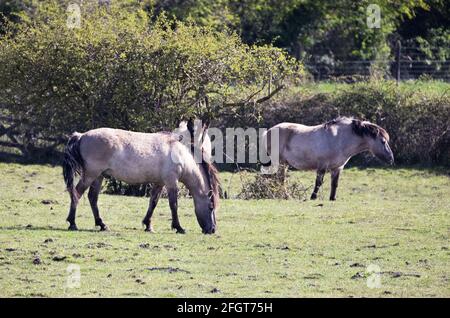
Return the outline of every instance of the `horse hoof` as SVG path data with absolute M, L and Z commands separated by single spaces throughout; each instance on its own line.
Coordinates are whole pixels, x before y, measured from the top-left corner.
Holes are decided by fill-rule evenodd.
M 75 224 L 71 224 L 68 229 L 70 231 L 77 231 L 78 229 L 76 225 Z
M 151 233 L 155 233 L 154 229 L 152 228 L 147 228 L 143 231 Z
M 108 226 L 106 225 L 101 225 L 100 227 L 100 231 L 109 231 L 110 230 Z
M 179 234 L 185 234 L 186 233 L 184 229 L 182 228 L 178 228 L 177 230 L 176 228 L 176 233 Z
M 316 194 L 312 194 L 310 198 L 312 200 L 313 200 L 317 199 L 317 195 Z

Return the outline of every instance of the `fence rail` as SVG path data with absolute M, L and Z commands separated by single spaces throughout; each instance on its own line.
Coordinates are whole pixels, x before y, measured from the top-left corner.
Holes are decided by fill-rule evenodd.
M 313 75 L 315 80 L 328 80 L 343 77 L 350 77 L 356 81 L 360 78 L 367 78 L 374 74 L 379 74 L 386 78 L 392 78 L 399 81 L 406 80 L 414 80 L 423 77 L 450 82 L 450 59 L 444 59 L 449 57 L 445 55 L 443 59 L 436 58 L 442 48 L 436 47 L 431 47 L 423 48 L 416 46 L 403 46 L 399 42 L 394 51 L 394 57 L 390 59 L 366 60 L 349 60 L 343 57 L 333 55 L 329 52 L 322 54 L 316 54 L 307 59 L 305 66 L 308 71 Z

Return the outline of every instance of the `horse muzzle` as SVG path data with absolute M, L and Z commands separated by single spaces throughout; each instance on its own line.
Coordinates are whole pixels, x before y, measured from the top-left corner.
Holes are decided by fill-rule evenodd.
M 203 234 L 214 234 L 216 230 L 216 227 L 214 226 L 209 227 L 208 229 L 204 229 L 202 230 Z
M 386 162 L 390 165 L 392 165 L 390 166 L 394 165 L 394 158 L 393 154 L 391 154 L 386 158 Z

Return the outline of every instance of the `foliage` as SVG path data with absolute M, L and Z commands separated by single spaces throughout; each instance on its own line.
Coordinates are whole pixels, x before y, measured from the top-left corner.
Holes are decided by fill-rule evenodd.
M 264 96 L 269 81 L 274 88 L 281 89 L 286 81 L 301 76 L 302 66 L 279 49 L 269 46 L 250 46 L 243 44 L 236 34 L 228 30 L 220 31 L 186 22 L 173 21 L 161 15 L 153 23 L 142 9 L 132 6 L 125 9 L 120 4 L 107 6 L 95 6 L 83 11 L 80 28 L 67 27 L 67 16 L 64 6 L 48 1 L 39 4 L 28 22 L 12 25 L 0 40 L 0 93 L 1 114 L 18 133 L 18 144 L 32 145 L 40 138 L 61 141 L 66 134 L 76 130 L 85 131 L 94 127 L 106 126 L 143 131 L 173 129 L 183 117 L 194 115 L 218 118 L 222 112 L 233 113 L 244 107 L 258 107 L 252 100 Z
M 450 72 L 450 31 L 446 28 L 438 28 L 434 29 L 429 29 L 426 37 L 419 36 L 406 41 L 406 45 L 417 48 L 417 52 L 414 52 L 413 56 L 408 56 L 404 57 L 414 62 L 414 64 L 409 67 L 423 75 L 433 76 L 435 74 L 442 74 L 445 78 Z
M 130 196 L 144 197 L 150 197 L 153 184 L 142 184 L 138 185 L 134 184 L 127 184 L 121 181 L 108 176 L 106 178 L 105 187 L 102 193 L 110 194 Z M 191 198 L 189 191 L 183 184 L 179 184 L 178 189 L 178 197 L 187 197 Z M 165 187 L 161 192 L 160 196 L 166 198 L 168 197 L 167 189 Z
M 386 71 L 388 66 L 384 61 L 393 57 L 390 51 L 398 37 L 406 40 L 418 37 L 427 38 L 428 30 L 432 29 L 445 28 L 449 21 L 448 0 L 390 0 L 364 1 L 342 0 L 337 1 L 319 0 L 203 0 L 128 0 L 114 2 L 126 9 L 138 7 L 144 10 L 153 21 L 163 12 L 182 21 L 192 21 L 199 25 L 205 26 L 221 31 L 232 29 L 248 44 L 273 44 L 278 47 L 284 48 L 294 56 L 316 66 L 310 70 L 314 73 L 330 71 L 341 65 L 343 61 L 364 60 L 375 60 L 382 61 L 372 66 L 377 71 Z M 38 3 L 47 1 L 28 0 L 24 1 L 11 0 L 0 6 L 0 11 L 9 16 L 16 16 L 24 11 L 30 13 Z M 380 28 L 369 28 L 366 23 L 368 5 L 379 5 L 381 16 Z M 75 2 L 82 3 L 84 7 L 96 5 L 98 1 L 86 2 Z M 113 1 L 103 0 L 98 3 L 112 5 Z M 68 0 L 58 1 L 67 6 Z
M 390 37 L 404 20 L 408 20 L 414 17 L 417 10 L 428 10 L 430 6 L 423 0 L 395 0 L 365 1 L 342 0 L 338 1 L 318 0 L 246 0 L 242 1 L 232 0 L 210 1 L 199 0 L 185 1 L 173 1 L 161 0 L 153 2 L 158 11 L 165 10 L 181 19 L 193 19 L 197 22 L 221 28 L 225 25 L 237 31 L 245 43 L 272 43 L 279 47 L 285 48 L 294 56 L 315 66 L 309 69 L 313 74 L 330 72 L 344 61 L 351 60 L 386 60 L 391 56 Z M 370 4 L 379 5 L 381 16 L 380 28 L 369 28 L 366 23 L 367 9 Z M 388 64 L 373 65 L 373 68 L 382 68 L 378 71 L 387 71 Z
M 0 1 L 0 34 L 3 33 L 6 27 L 7 21 L 11 21 L 16 23 L 20 21 L 21 12 L 25 11 L 29 8 L 31 8 L 30 0 L 11 0 L 7 1 Z
M 238 196 L 239 199 L 249 200 L 254 199 L 282 199 L 286 200 L 291 199 L 301 200 L 305 201 L 308 195 L 309 188 L 305 187 L 301 182 L 293 181 L 289 179 L 287 168 L 281 166 L 275 174 L 255 174 L 247 173 L 241 177 L 242 188 Z

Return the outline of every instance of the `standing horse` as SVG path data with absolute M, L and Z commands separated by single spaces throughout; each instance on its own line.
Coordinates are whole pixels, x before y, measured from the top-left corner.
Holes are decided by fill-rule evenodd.
M 319 189 L 323 182 L 324 173 L 331 171 L 331 189 L 330 200 L 335 200 L 340 172 L 351 157 L 362 152 L 369 151 L 382 161 L 393 164 L 394 157 L 389 145 L 389 136 L 386 130 L 375 124 L 365 121 L 344 117 L 340 117 L 324 124 L 313 126 L 309 126 L 292 123 L 282 123 L 270 128 L 264 138 L 271 141 L 271 131 L 278 128 L 279 140 L 279 163 L 286 164 L 300 170 L 317 170 L 317 175 L 314 190 L 310 199 L 316 199 Z M 269 156 L 270 156 L 270 143 L 266 143 Z
M 152 189 L 149 207 L 143 221 L 146 231 L 152 231 L 151 218 L 164 186 L 167 188 L 170 208 L 172 213 L 172 228 L 179 233 L 185 233 L 179 222 L 177 211 L 177 203 L 178 181 L 182 182 L 188 189 L 193 197 L 196 216 L 199 224 L 205 234 L 215 233 L 216 227 L 216 221 L 215 214 L 218 207 L 219 194 L 218 189 L 218 173 L 214 166 L 207 160 L 202 159 L 200 163 L 196 162 L 189 148 L 180 142 L 180 136 L 172 133 L 143 133 L 107 128 L 98 128 L 82 134 L 74 133 L 68 142 L 65 152 L 63 166 L 63 173 L 65 182 L 70 195 L 71 203 L 67 220 L 70 224 L 69 230 L 78 230 L 75 221 L 76 209 L 79 199 L 89 187 L 88 197 L 94 217 L 96 226 L 100 226 L 100 230 L 107 230 L 107 226 L 103 222 L 100 216 L 97 203 L 103 177 L 107 175 L 130 184 L 139 184 L 150 183 L 154 185 Z M 74 174 L 80 174 L 80 181 L 74 186 Z

